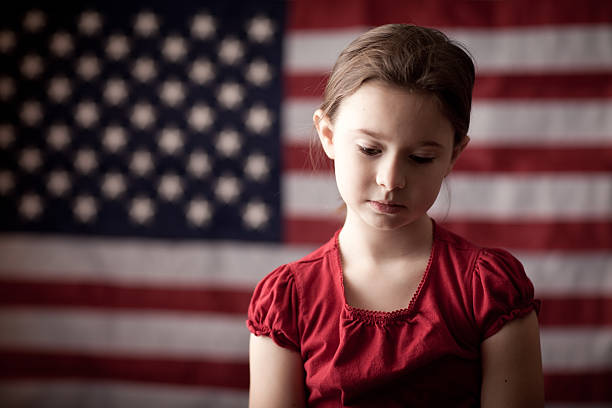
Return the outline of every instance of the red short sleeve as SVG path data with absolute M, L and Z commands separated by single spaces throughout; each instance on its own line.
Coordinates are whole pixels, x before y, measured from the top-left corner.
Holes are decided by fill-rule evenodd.
M 263 335 L 272 338 L 279 346 L 300 352 L 297 322 L 298 310 L 298 297 L 294 277 L 289 267 L 285 265 L 276 269 L 264 278 L 256 287 L 251 300 L 248 312 L 247 327 L 254 334 L 258 336 Z
M 479 328 L 483 340 L 494 334 L 502 328 L 505 323 L 516 318 L 525 316 L 534 310 L 539 314 L 540 301 L 534 298 L 534 287 L 527 276 L 521 263 L 507 251 L 499 249 L 483 249 L 475 266 L 472 285 L 473 293 L 473 303 L 476 322 Z

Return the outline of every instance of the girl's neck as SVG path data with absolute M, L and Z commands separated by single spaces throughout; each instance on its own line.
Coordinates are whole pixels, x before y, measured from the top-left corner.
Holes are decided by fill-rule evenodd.
M 349 213 L 339 237 L 339 243 L 344 257 L 354 257 L 359 258 L 366 262 L 381 263 L 408 259 L 430 254 L 433 237 L 433 227 L 431 219 L 425 215 L 409 225 L 393 230 L 380 230 L 365 224 L 360 220 L 352 219 Z

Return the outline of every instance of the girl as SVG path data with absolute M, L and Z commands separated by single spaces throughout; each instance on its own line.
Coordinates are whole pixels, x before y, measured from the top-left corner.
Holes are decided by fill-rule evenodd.
M 246 322 L 250 330 L 251 407 L 522 407 L 543 406 L 543 388 L 537 316 L 539 302 L 533 298 L 534 290 L 519 261 L 504 250 L 479 247 L 437 225 L 426 213 L 438 195 L 441 184 L 469 140 L 467 136 L 475 71 L 470 56 L 438 30 L 399 24 L 377 27 L 360 36 L 341 53 L 328 82 L 321 107 L 314 114 L 314 123 L 325 154 L 333 160 L 338 189 L 347 209 L 344 225 L 325 245 L 299 261 L 279 267 L 260 282 L 253 295 Z

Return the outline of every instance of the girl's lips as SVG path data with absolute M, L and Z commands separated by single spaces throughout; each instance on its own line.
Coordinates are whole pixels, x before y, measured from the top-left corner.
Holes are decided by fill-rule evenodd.
M 388 203 L 377 201 L 368 201 L 368 203 L 376 212 L 388 214 L 394 214 L 399 212 L 406 207 L 399 204 L 392 203 Z

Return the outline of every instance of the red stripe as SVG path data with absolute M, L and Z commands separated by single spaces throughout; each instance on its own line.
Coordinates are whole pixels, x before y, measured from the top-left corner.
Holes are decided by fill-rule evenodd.
M 231 290 L 181 290 L 146 288 L 128 288 L 109 285 L 30 281 L 10 280 L 0 280 L 0 306 L 9 307 L 70 307 L 112 309 L 126 309 L 206 312 L 244 315 L 245 318 L 252 291 L 247 289 L 242 292 Z M 612 326 L 612 298 L 563 296 L 541 298 L 543 305 L 539 318 L 541 326 L 586 326 L 599 325 Z
M 612 3 L 607 1 L 593 0 L 581 1 L 579 8 L 573 0 L 547 1 L 543 2 L 527 0 L 499 2 L 501 1 L 429 1 L 363 0 L 341 1 L 317 0 L 297 0 L 289 3 L 290 9 L 289 30 L 324 29 L 373 26 L 389 23 L 415 23 L 420 25 L 442 27 L 497 27 L 589 23 L 607 23 L 612 20 Z
M 600 147 L 568 147 L 564 148 L 552 147 L 491 147 L 469 146 L 461 155 L 454 167 L 454 172 L 485 172 L 522 173 L 553 172 L 557 173 L 570 172 L 609 172 L 612 167 L 612 148 Z M 297 144 L 288 144 L 283 149 L 285 171 L 306 172 L 326 172 L 331 174 L 332 162 L 325 157 L 321 150 L 317 147 L 313 154 L 316 158 L 316 163 L 312 163 L 308 146 Z
M 64 354 L 39 352 L 13 351 L 0 351 L 0 367 L 11 367 L 0 371 L 0 380 L 38 380 L 45 379 L 52 380 L 77 378 L 81 380 L 109 380 L 192 386 L 210 386 L 244 390 L 248 389 L 249 379 L 248 363 L 244 362 L 225 362 L 193 359 L 185 360 L 178 360 L 158 358 L 140 358 L 113 356 L 100 356 L 69 353 Z M 545 373 L 545 382 L 547 402 L 583 402 L 612 401 L 612 371 L 564 374 Z
M 133 309 L 191 311 L 245 315 L 250 301 L 251 290 L 214 289 L 210 288 L 165 288 L 131 287 L 94 283 L 74 283 L 34 281 L 19 281 L 2 279 L 0 283 L 0 306 L 44 306 L 81 307 L 111 309 Z
M 483 246 L 530 250 L 552 250 L 556 249 L 569 250 L 606 250 L 612 247 L 612 221 L 552 222 L 493 222 L 461 221 L 457 220 L 441 223 L 446 227 L 472 241 Z M 287 243 L 296 244 L 321 244 L 327 241 L 342 224 L 342 220 L 302 218 L 293 216 L 285 221 L 284 239 Z
M 140 358 L 118 356 L 69 353 L 55 353 L 1 350 L 0 358 L 0 379 L 4 380 L 76 378 L 94 380 L 113 380 L 180 385 L 220 387 L 239 389 L 247 389 L 249 382 L 248 364 L 244 362 L 233 362 L 209 360 L 203 360 L 191 357 L 187 360 L 158 358 L 160 357 Z
M 473 94 L 474 99 L 591 99 L 612 98 L 612 72 L 601 72 L 554 74 L 533 74 L 481 75 L 477 77 Z M 285 98 L 322 98 L 327 79 L 327 74 L 322 73 L 318 75 L 289 74 L 284 78 Z
M 546 402 L 612 402 L 612 371 L 606 369 L 605 371 L 572 373 L 547 373 L 544 377 L 546 398 Z
M 612 326 L 612 298 L 600 297 L 588 297 L 564 296 L 562 297 L 549 297 L 541 298 L 542 305 L 539 317 L 540 326 Z M 589 279 L 586 276 L 582 279 Z

